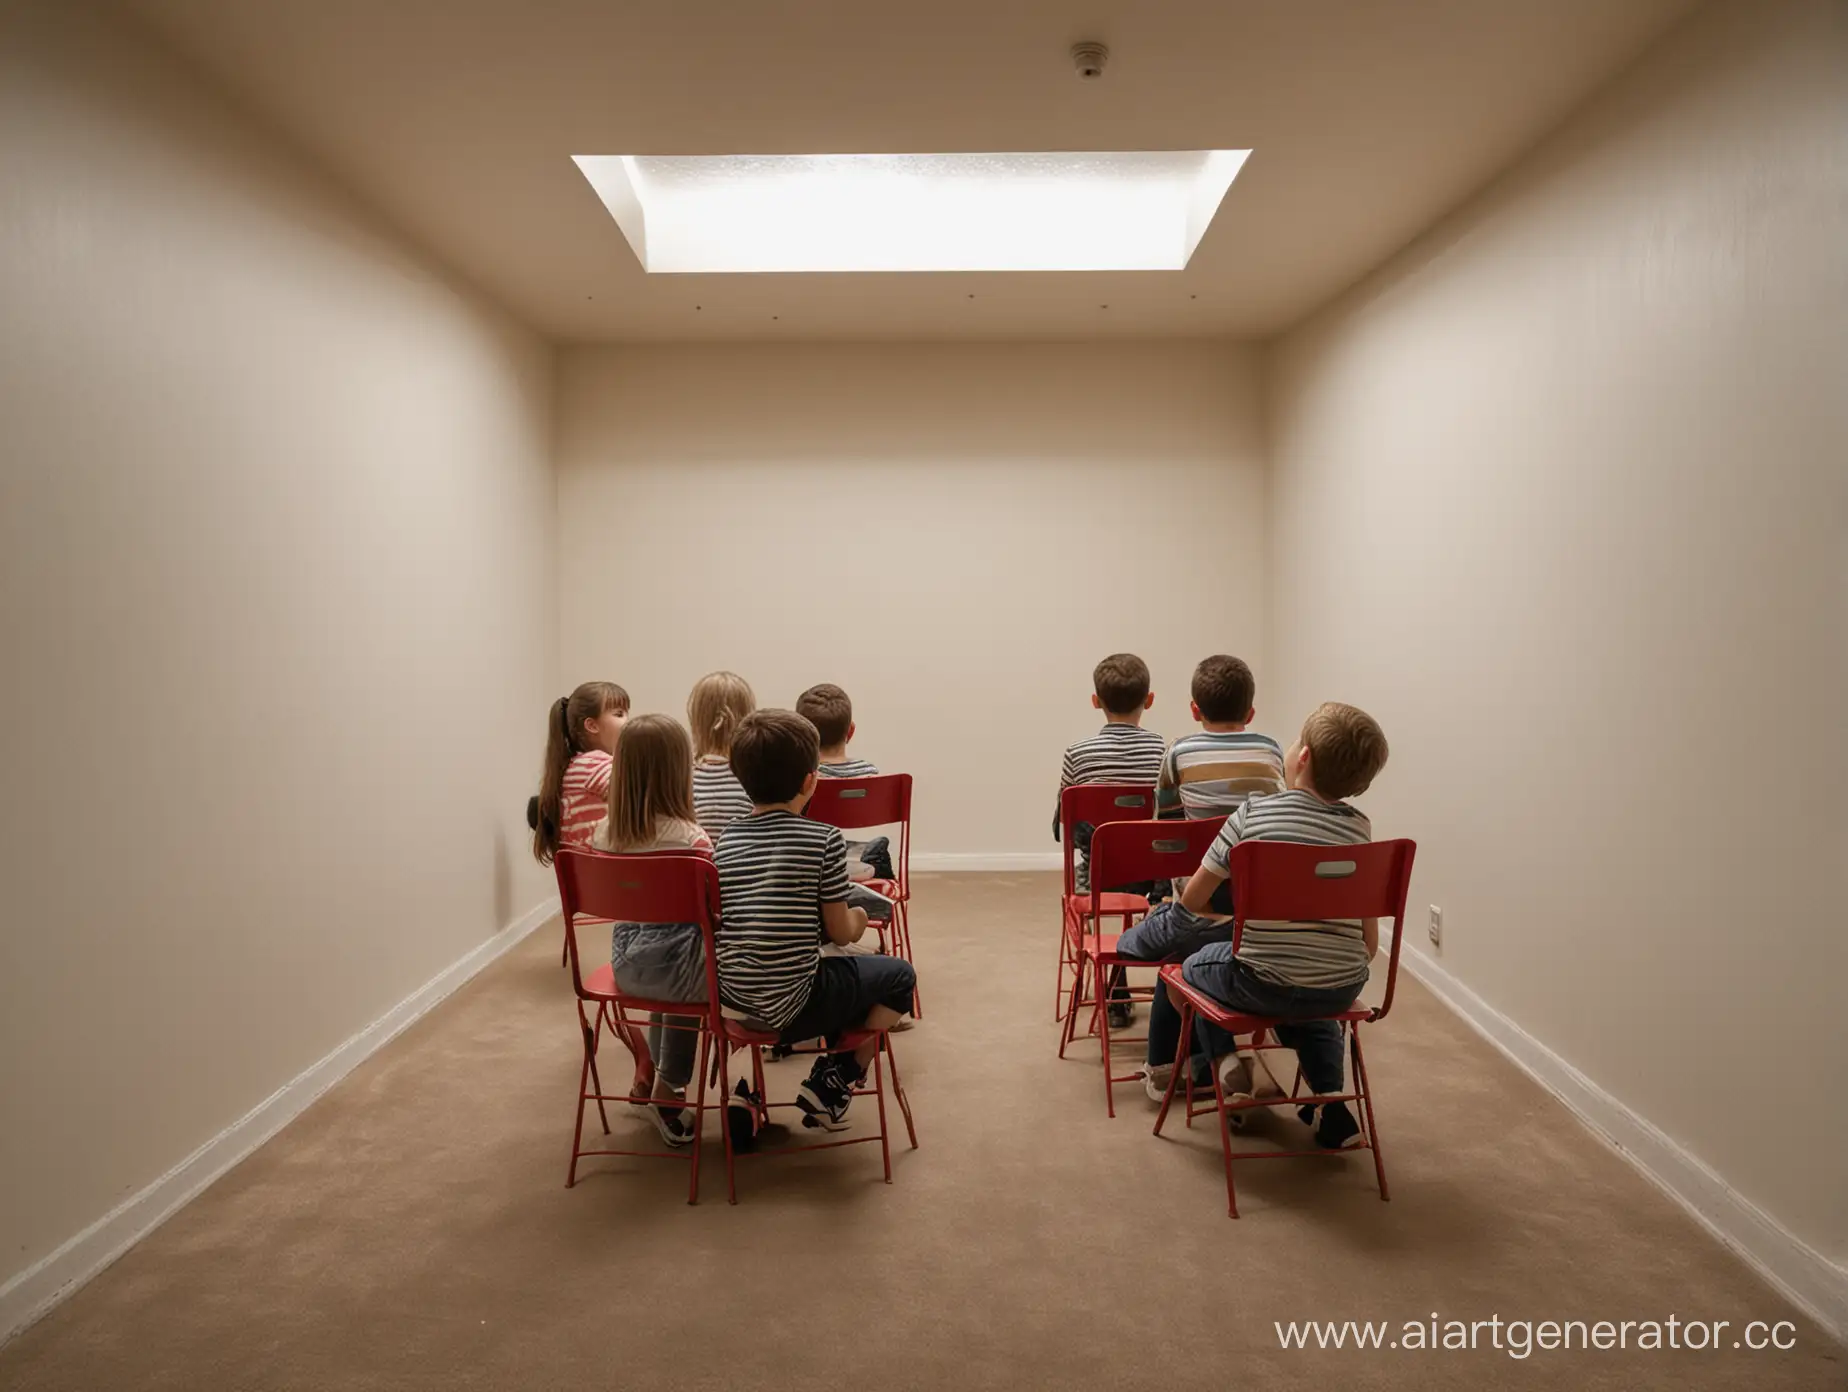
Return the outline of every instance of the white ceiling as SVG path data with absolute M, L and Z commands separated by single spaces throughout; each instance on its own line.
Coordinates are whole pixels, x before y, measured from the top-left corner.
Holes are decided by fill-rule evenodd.
M 1693 4 L 1685 0 L 650 0 L 126 0 L 153 27 L 438 257 L 548 335 L 563 341 L 774 338 L 937 338 L 1144 335 L 1264 337 L 1289 325 L 1371 269 L 1532 143 Z M 572 154 L 739 154 L 1252 148 L 1253 153 L 1184 272 L 646 276 Z M 1111 46 L 1108 70 L 1093 83 L 1074 76 L 1069 45 L 1092 37 Z

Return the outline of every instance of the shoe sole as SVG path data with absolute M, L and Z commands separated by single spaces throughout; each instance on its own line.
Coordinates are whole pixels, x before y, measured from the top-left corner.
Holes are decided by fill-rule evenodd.
M 681 1148 L 691 1144 L 695 1137 L 691 1129 L 678 1133 L 671 1130 L 659 1107 L 651 1106 L 647 1110 L 650 1119 L 665 1143 L 672 1147 Z
M 803 1125 L 808 1128 L 838 1132 L 849 1129 L 850 1124 L 844 1115 L 836 1119 L 827 1109 L 812 1110 L 806 1099 L 798 1098 L 798 1104 L 803 1113 Z

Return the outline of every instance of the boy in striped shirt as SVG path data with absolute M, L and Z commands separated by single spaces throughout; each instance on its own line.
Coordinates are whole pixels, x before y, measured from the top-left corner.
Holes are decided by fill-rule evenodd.
M 822 1037 L 832 1045 L 850 1029 L 890 1029 L 910 1007 L 917 978 L 909 962 L 888 955 L 822 956 L 821 939 L 843 946 L 859 941 L 868 923 L 865 911 L 849 906 L 845 842 L 839 829 L 800 815 L 816 785 L 819 741 L 813 724 L 793 711 L 759 710 L 742 720 L 731 743 L 730 766 L 754 804 L 751 814 L 731 823 L 719 839 L 714 856 L 720 880 L 722 926 L 716 941 L 721 1001 L 792 1043 Z M 821 1053 L 796 1096 L 806 1126 L 844 1130 L 848 1105 L 877 1045 L 873 1039 L 855 1049 Z
M 1296 1051 L 1305 1081 L 1315 1093 L 1340 1093 L 1345 1079 L 1340 1025 L 1321 1017 L 1349 1009 L 1368 979 L 1370 962 L 1378 947 L 1378 920 L 1361 921 L 1247 921 L 1236 955 L 1231 941 L 1213 941 L 1186 958 L 1182 970 L 1185 982 L 1240 1013 L 1301 1022 L 1277 1027 L 1279 1042 Z M 1250 799 L 1227 820 L 1181 897 L 1183 906 L 1197 915 L 1207 911 L 1214 891 L 1228 880 L 1230 851 L 1243 840 L 1264 840 L 1323 845 L 1361 844 L 1373 839 L 1369 818 L 1344 800 L 1365 791 L 1388 760 L 1388 744 L 1378 723 L 1355 707 L 1331 701 L 1313 711 L 1284 759 L 1285 792 Z M 1195 1053 L 1218 1069 L 1225 1092 L 1234 1100 L 1250 1099 L 1258 1091 L 1281 1095 L 1273 1079 L 1255 1078 L 1252 1063 L 1238 1054 L 1232 1037 L 1199 1020 Z M 1159 986 L 1151 1009 L 1145 1087 L 1159 1099 L 1179 1044 L 1179 1011 Z M 1304 1110 L 1321 1148 L 1342 1149 L 1359 1141 L 1359 1127 L 1343 1102 Z
M 818 775 L 825 778 L 863 778 L 879 776 L 879 769 L 867 760 L 851 757 L 847 748 L 856 731 L 851 700 L 843 688 L 831 683 L 820 683 L 803 692 L 794 709 L 815 725 L 820 743 Z M 849 875 L 856 882 L 875 878 L 889 880 L 895 878 L 889 854 L 889 838 L 879 836 L 868 842 L 847 842 Z M 876 895 L 877 903 L 856 899 L 875 919 L 890 918 L 890 901 Z
M 1196 667 L 1191 680 L 1191 713 L 1203 729 L 1176 740 L 1162 760 L 1156 784 L 1156 817 L 1201 819 L 1236 814 L 1250 798 L 1283 791 L 1283 751 L 1272 737 L 1247 729 L 1255 714 L 1255 679 L 1247 662 L 1224 654 L 1206 657 Z M 1220 881 L 1204 913 L 1190 912 L 1177 898 L 1157 905 L 1119 940 L 1119 953 L 1151 962 L 1183 958 L 1209 943 L 1230 937 L 1232 907 L 1229 882 Z M 1128 1002 L 1126 979 L 1120 967 L 1112 977 L 1113 1009 Z M 1176 880 L 1172 891 L 1179 896 L 1186 882 Z
M 1147 664 L 1135 654 L 1119 653 L 1105 658 L 1094 668 L 1092 706 L 1104 713 L 1106 722 L 1098 733 L 1073 743 L 1064 751 L 1058 792 L 1074 785 L 1105 783 L 1155 785 L 1167 745 L 1159 734 L 1141 728 L 1142 716 L 1154 701 Z M 1074 839 L 1080 854 L 1076 889 L 1088 889 L 1088 845 L 1093 828 L 1083 822 L 1073 828 Z M 1060 839 L 1061 808 L 1056 799 L 1052 827 L 1054 840 Z

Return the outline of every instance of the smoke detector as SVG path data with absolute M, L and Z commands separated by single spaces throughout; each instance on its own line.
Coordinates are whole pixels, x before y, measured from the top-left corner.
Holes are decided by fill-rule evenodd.
M 1077 75 L 1083 80 L 1094 80 L 1100 77 L 1108 60 L 1109 52 L 1104 44 L 1092 41 L 1076 43 L 1070 52 Z

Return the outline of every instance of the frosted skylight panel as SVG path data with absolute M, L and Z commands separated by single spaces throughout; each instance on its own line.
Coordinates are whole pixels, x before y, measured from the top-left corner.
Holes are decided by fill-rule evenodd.
M 608 208 L 648 273 L 1180 270 L 1185 267 L 1249 151 L 1207 151 L 723 156 L 574 156 L 574 160 Z

